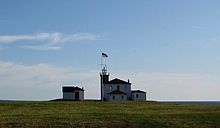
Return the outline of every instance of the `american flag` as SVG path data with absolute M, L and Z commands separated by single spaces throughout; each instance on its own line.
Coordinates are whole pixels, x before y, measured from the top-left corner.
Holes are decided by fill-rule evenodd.
M 102 53 L 102 57 L 106 57 L 107 59 L 108 55 L 106 53 Z

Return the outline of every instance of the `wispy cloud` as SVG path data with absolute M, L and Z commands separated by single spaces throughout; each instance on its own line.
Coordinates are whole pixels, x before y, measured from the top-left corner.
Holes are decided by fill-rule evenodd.
M 4 62 L 0 61 L 0 88 L 0 99 L 32 99 L 36 100 L 37 99 L 44 99 L 61 98 L 61 88 L 63 84 L 73 85 L 77 85 L 86 88 L 86 97 L 94 98 L 95 97 L 97 98 L 99 94 L 99 85 L 98 87 L 99 80 L 95 77 L 97 77 L 98 72 L 94 70 L 83 71 L 74 69 L 70 67 L 62 67 L 56 66 L 49 64 L 40 64 L 28 65 L 10 62 Z M 87 91 L 95 89 L 97 91 Z
M 100 85 L 99 81 L 98 70 L 77 70 L 70 67 L 66 67 L 56 66 L 49 64 L 40 64 L 28 65 L 10 62 L 0 61 L 0 99 L 47 99 L 58 98 L 62 97 L 62 92 L 61 88 L 63 84 L 74 84 L 85 88 L 85 98 L 100 98 Z M 147 96 L 149 99 L 164 100 L 220 100 L 219 91 L 220 87 L 219 86 L 220 81 L 219 81 L 218 77 L 206 75 L 192 74 L 170 73 L 156 73 L 134 72 L 125 73 L 119 72 L 116 73 L 112 72 L 111 74 L 111 78 L 118 77 L 125 80 L 129 78 L 132 85 L 132 89 L 139 89 L 147 91 Z
M 96 35 L 88 33 L 79 33 L 67 35 L 60 34 L 62 33 L 54 32 L 56 33 L 41 33 L 33 35 L 6 35 L 0 36 L 0 43 L 11 43 L 19 41 L 42 41 L 59 42 L 75 41 L 88 40 L 97 40 L 99 37 Z
M 137 89 L 142 89 L 146 91 L 147 91 L 147 96 L 149 99 L 160 100 L 219 100 L 220 98 L 219 94 L 218 90 L 220 89 L 219 84 L 220 82 L 217 76 L 210 75 L 194 74 L 172 73 L 151 73 L 143 72 L 123 73 L 117 72 L 116 74 L 112 73 L 113 76 L 120 76 L 120 78 L 124 78 L 124 80 L 131 78 L 130 80 L 132 83 L 132 88 Z
M 55 46 L 45 45 L 25 45 L 20 47 L 22 47 L 22 48 L 36 50 L 58 50 L 63 49 L 59 46 Z
M 0 45 L 5 45 L 11 43 L 15 43 L 19 41 L 23 41 L 38 42 L 44 41 L 47 42 L 46 44 L 42 45 L 31 45 L 33 44 L 22 46 L 22 48 L 25 48 L 37 50 L 58 50 L 62 48 L 57 44 L 64 42 L 68 42 L 73 41 L 71 42 L 82 41 L 90 41 L 99 40 L 100 38 L 99 36 L 94 34 L 88 33 L 80 33 L 70 34 L 68 35 L 62 34 L 58 32 L 53 32 L 55 33 L 41 33 L 30 35 L 1 35 L 0 38 Z

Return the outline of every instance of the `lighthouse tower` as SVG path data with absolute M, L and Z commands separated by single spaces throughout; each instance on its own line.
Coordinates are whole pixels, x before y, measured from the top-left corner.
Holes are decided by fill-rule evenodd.
M 101 101 L 104 101 L 104 88 L 105 84 L 109 82 L 109 73 L 107 71 L 107 66 L 105 65 L 102 69 L 101 74 L 100 72 L 100 76 L 101 80 L 100 78 L 101 82 Z

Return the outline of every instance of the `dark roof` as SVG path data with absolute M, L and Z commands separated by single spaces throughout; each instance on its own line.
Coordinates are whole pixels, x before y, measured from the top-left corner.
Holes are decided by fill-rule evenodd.
M 121 80 L 117 78 L 116 78 L 108 82 L 106 83 L 108 84 L 130 84 L 132 83 Z
M 71 92 L 80 91 L 84 91 L 84 89 L 82 88 L 72 86 L 74 87 L 71 87 L 67 86 L 69 87 L 65 86 L 63 86 L 63 90 L 61 91 L 66 92 Z
M 109 93 L 107 94 L 127 94 L 119 90 L 115 90 Z
M 145 91 L 137 90 L 132 90 L 132 93 L 147 93 Z

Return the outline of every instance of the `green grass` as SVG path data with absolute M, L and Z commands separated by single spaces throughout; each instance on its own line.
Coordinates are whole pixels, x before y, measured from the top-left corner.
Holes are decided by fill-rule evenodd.
M 0 103 L 0 127 L 52 127 L 50 128 L 59 127 L 80 127 L 84 128 L 97 127 L 107 127 L 105 128 L 111 127 L 115 128 L 119 127 L 121 128 L 134 127 L 159 128 L 216 128 L 220 127 L 220 105 L 213 105 L 171 104 L 162 103 L 146 102 L 134 102 L 114 103 L 106 102 L 84 101 L 73 102 L 69 101 L 54 101 L 52 102 L 16 102 Z

